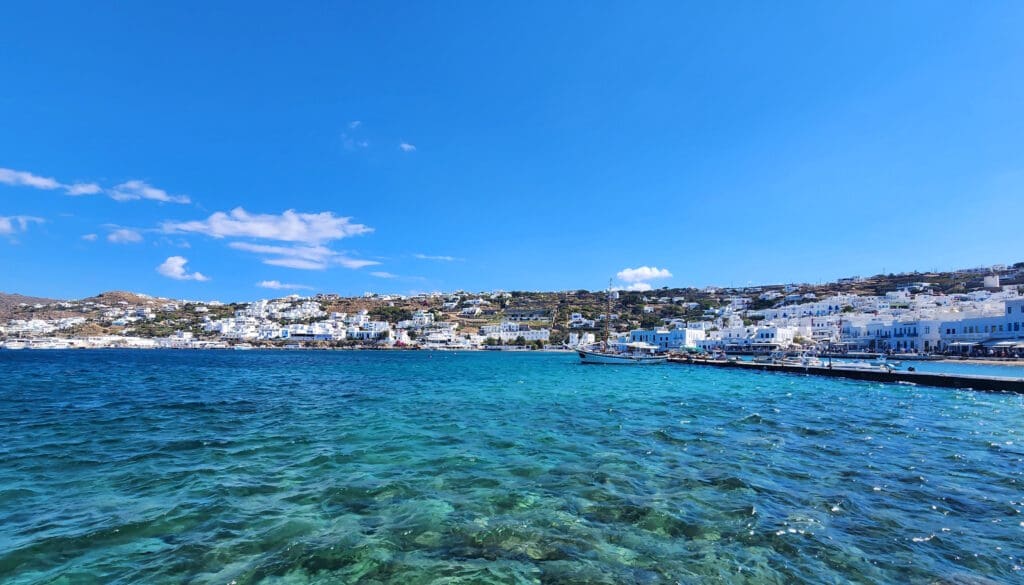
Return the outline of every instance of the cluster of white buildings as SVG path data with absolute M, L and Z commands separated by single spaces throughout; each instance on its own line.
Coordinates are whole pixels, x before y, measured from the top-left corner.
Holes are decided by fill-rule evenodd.
M 761 310 L 732 312 L 727 308 L 717 320 L 702 325 L 708 336 L 697 344 L 701 348 L 740 351 L 772 350 L 797 345 L 815 344 L 856 351 L 929 352 L 973 353 L 984 350 L 1024 350 L 1024 299 L 1015 286 L 994 290 L 980 290 L 965 294 L 943 295 L 930 293 L 926 282 L 912 287 L 875 296 L 838 295 Z
M 666 350 L 694 348 L 710 351 L 768 351 L 808 345 L 864 351 L 1024 354 L 1024 299 L 1018 286 L 1001 286 L 998 275 L 985 276 L 983 289 L 961 294 L 941 294 L 924 281 L 878 295 L 834 294 L 820 297 L 794 284 L 768 291 L 756 288 L 732 289 L 721 296 L 714 308 L 674 296 L 642 297 L 644 314 L 663 312 L 664 305 L 683 306 L 694 319 L 665 318 L 659 327 L 614 334 L 614 343 L 644 342 Z M 125 327 L 123 335 L 88 338 L 88 346 L 101 347 L 129 343 L 134 347 L 218 347 L 252 341 L 347 341 L 393 346 L 415 346 L 434 349 L 479 349 L 491 345 L 550 344 L 552 332 L 545 324 L 553 319 L 550 310 L 507 305 L 513 295 L 503 292 L 473 294 L 460 291 L 451 294 L 429 293 L 410 297 L 370 295 L 375 301 L 411 301 L 442 309 L 418 309 L 408 318 L 395 323 L 374 319 L 366 310 L 350 313 L 324 311 L 324 296 L 308 298 L 297 296 L 251 302 L 222 319 L 223 311 L 211 311 L 221 303 L 188 303 L 183 307 L 201 321 L 201 329 L 217 339 L 201 341 L 185 330 L 167 338 L 147 341 L 132 337 L 132 324 L 158 319 L 162 312 L 181 312 L 181 303 L 139 295 L 142 299 L 75 301 L 25 308 L 52 311 L 54 315 L 91 314 L 99 324 Z M 48 319 L 13 319 L 0 326 L 0 338 L 25 340 L 50 336 L 88 322 L 86 316 L 66 316 Z M 609 319 L 614 323 L 619 315 L 589 317 L 573 312 L 562 324 L 568 331 L 568 347 L 594 344 L 597 330 Z M 454 316 L 472 318 L 500 313 L 502 322 L 482 325 L 477 333 L 462 331 Z
M 389 342 L 393 340 L 393 330 L 388 322 L 371 320 L 367 311 L 350 314 L 335 312 L 325 313 L 318 302 L 306 300 L 286 301 L 270 301 L 262 300 L 251 303 L 246 307 L 235 311 L 234 316 L 215 320 L 207 318 L 202 325 L 205 332 L 217 334 L 222 339 L 238 341 L 277 340 L 312 341 L 339 341 L 344 340 Z M 300 321 L 282 324 L 282 320 Z
M 68 317 L 56 319 L 38 319 L 20 320 L 16 319 L 8 321 L 6 325 L 0 325 L 0 335 L 12 337 L 33 337 L 50 334 L 59 331 L 66 330 L 86 322 L 86 318 L 82 317 Z
M 497 340 L 503 343 L 510 343 L 521 339 L 528 343 L 533 343 L 537 342 L 548 343 L 550 340 L 550 329 L 546 328 L 534 328 L 528 325 L 507 320 L 497 325 L 488 325 L 480 328 L 480 335 L 486 339 L 490 339 Z

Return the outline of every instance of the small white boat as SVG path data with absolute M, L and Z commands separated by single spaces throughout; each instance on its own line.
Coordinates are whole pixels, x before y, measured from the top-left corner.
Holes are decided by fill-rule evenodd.
M 36 350 L 54 350 L 69 349 L 70 345 L 66 340 L 53 338 L 46 338 L 42 339 L 35 339 L 27 341 L 27 349 Z
M 890 372 L 895 368 L 891 365 L 887 364 L 877 365 L 868 362 L 857 360 L 859 361 L 843 362 L 833 362 L 830 367 L 833 369 L 851 370 L 864 371 L 877 371 Z
M 23 340 L 9 340 L 3 344 L 4 349 L 11 350 L 21 350 L 27 348 L 27 343 Z
M 785 366 L 808 367 L 822 367 L 824 364 L 818 357 L 810 355 L 801 355 L 797 356 L 789 356 L 782 359 L 780 363 Z
M 238 351 L 251 350 L 255 348 L 251 345 L 252 344 L 247 343 L 240 343 L 242 344 L 237 344 L 233 346 L 233 349 Z

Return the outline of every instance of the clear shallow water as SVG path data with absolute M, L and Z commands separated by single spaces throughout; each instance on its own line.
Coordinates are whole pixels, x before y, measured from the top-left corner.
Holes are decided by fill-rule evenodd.
M 1024 578 L 1024 454 L 1023 397 L 675 365 L 641 368 L 578 366 L 572 354 L 82 351 L 0 352 L 0 583 L 629 583 L 952 582 L 1020 583 Z

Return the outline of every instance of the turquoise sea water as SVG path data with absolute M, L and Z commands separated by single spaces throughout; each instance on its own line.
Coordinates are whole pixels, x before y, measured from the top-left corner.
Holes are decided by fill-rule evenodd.
M 0 353 L 0 583 L 847 583 L 1024 583 L 1024 397 L 676 365 L 645 367 L 580 366 L 571 354 L 324 352 L 25 351 Z

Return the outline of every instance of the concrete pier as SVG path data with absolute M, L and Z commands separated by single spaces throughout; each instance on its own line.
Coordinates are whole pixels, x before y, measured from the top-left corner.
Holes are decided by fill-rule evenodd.
M 1004 377 L 898 371 L 844 369 L 837 366 L 812 367 L 725 360 L 707 360 L 687 358 L 669 358 L 669 362 L 679 364 L 687 364 L 738 369 L 750 371 L 762 371 L 835 377 L 866 381 L 890 383 L 900 383 L 993 392 L 1008 392 L 1024 394 L 1024 378 L 1010 378 Z

